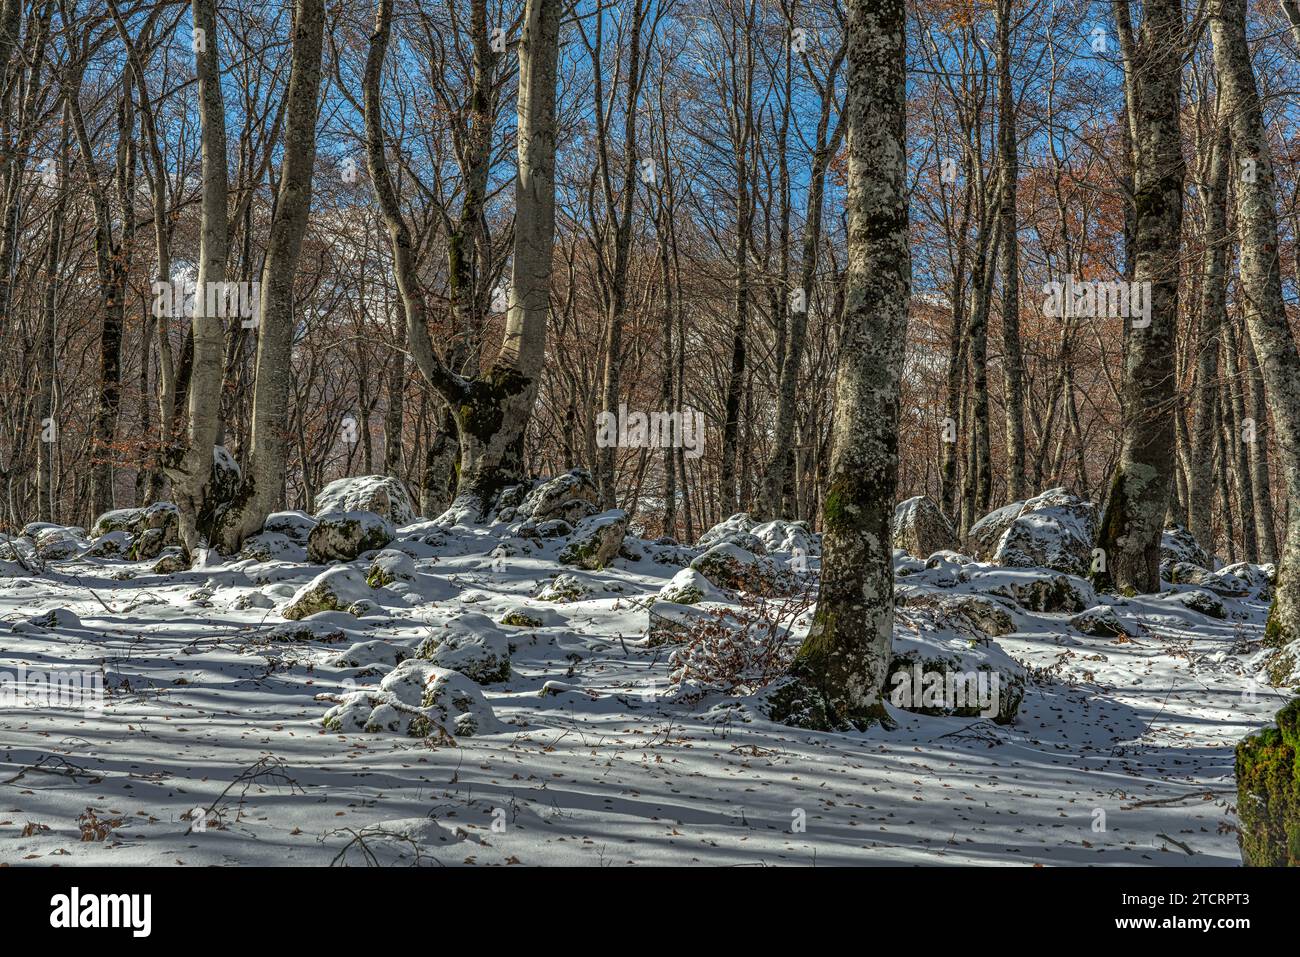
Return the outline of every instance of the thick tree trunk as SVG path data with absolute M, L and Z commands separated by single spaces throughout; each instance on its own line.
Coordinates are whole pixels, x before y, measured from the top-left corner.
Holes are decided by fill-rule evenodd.
M 221 519 L 220 536 L 222 552 L 237 551 L 244 538 L 258 530 L 282 499 L 287 461 L 287 422 L 293 334 L 295 324 L 294 289 L 299 257 L 312 200 L 313 169 L 316 155 L 316 123 L 319 111 L 324 0 L 295 0 L 286 128 L 279 188 L 261 280 L 259 331 L 255 369 L 250 452 L 239 494 Z
M 1249 390 L 1248 411 L 1254 438 L 1248 442 L 1248 449 L 1255 507 L 1255 520 L 1260 563 L 1275 563 L 1277 559 L 1277 544 L 1269 467 L 1267 435 L 1268 413 L 1263 377 L 1248 333 L 1243 339 L 1244 345 L 1243 357 L 1248 366 L 1247 379 Z
M 1211 0 L 1208 8 L 1216 73 L 1228 120 L 1233 149 L 1240 171 L 1236 186 L 1236 218 L 1240 241 L 1239 272 L 1246 325 L 1262 372 L 1276 435 L 1276 445 L 1290 506 L 1285 540 L 1280 557 L 1274 601 L 1265 633 L 1269 644 L 1281 645 L 1300 638 L 1300 483 L 1300 354 L 1288 323 L 1282 293 L 1276 204 L 1276 181 L 1246 37 L 1246 0 Z
M 857 726 L 885 716 L 881 694 L 890 661 L 893 623 L 892 519 L 897 473 L 899 395 L 911 280 L 906 179 L 905 118 L 905 6 L 902 0 L 854 0 L 847 4 L 848 234 L 848 274 L 842 338 L 835 384 L 835 410 L 830 481 L 823 512 L 824 533 L 820 591 L 813 624 L 792 668 L 793 680 L 774 699 L 774 718 L 825 729 Z
M 1139 328 L 1132 318 L 1126 318 L 1126 352 L 1122 394 L 1123 416 L 1120 458 L 1113 473 L 1098 538 L 1106 564 L 1094 574 L 1099 586 L 1134 592 L 1159 591 L 1159 547 L 1172 475 L 1174 446 L 1173 413 L 1174 393 L 1173 344 L 1178 303 L 1178 271 L 1184 171 L 1180 125 L 1180 91 L 1184 46 L 1184 26 L 1180 0 L 1148 0 L 1131 62 L 1133 78 L 1135 189 L 1134 280 L 1149 285 L 1150 324 Z

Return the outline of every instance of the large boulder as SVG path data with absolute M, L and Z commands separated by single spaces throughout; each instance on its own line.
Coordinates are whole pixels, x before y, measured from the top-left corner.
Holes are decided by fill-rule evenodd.
M 1048 574 L 1028 570 L 1024 571 L 988 571 L 970 575 L 970 583 L 986 593 L 1008 598 L 1025 610 L 1041 613 L 1079 613 L 1097 604 L 1095 592 L 1087 580 L 1064 574 Z
M 409 659 L 400 663 L 374 688 L 353 692 L 334 699 L 338 702 L 325 713 L 322 722 L 327 730 L 338 732 L 397 733 L 443 742 L 459 736 L 490 734 L 501 730 L 501 725 L 479 688 L 466 676 L 420 659 Z
M 754 555 L 764 555 L 767 551 L 766 543 L 753 531 L 760 526 L 747 513 L 737 513 L 704 532 L 697 541 L 697 548 L 709 549 L 717 545 L 726 544 L 734 545 Z
M 1235 768 L 1238 791 L 1237 811 L 1240 820 L 1239 839 L 1243 863 L 1248 867 L 1300 867 L 1300 698 L 1296 698 L 1277 713 L 1277 726 L 1265 728 L 1241 741 L 1236 747 Z
M 510 648 L 508 639 L 495 622 L 481 614 L 471 613 L 461 616 L 436 629 L 418 648 L 417 657 L 440 667 L 456 671 L 481 684 L 505 681 L 510 678 Z
M 323 611 L 346 611 L 353 603 L 370 597 L 371 592 L 364 578 L 357 570 L 343 566 L 328 569 L 297 590 L 280 613 L 288 620 L 298 620 Z
M 1064 488 L 1054 488 L 1028 500 L 1011 504 L 988 514 L 974 524 L 968 534 L 966 548 L 978 560 L 1010 567 L 1043 567 L 1073 575 L 1085 576 L 1089 573 L 1098 523 L 1096 506 L 1074 495 Z
M 591 474 L 585 469 L 578 468 L 543 482 L 528 492 L 520 504 L 509 513 L 509 519 L 525 520 L 538 524 L 554 520 L 562 520 L 570 525 L 575 525 L 598 512 L 599 493 Z M 506 518 L 504 511 L 501 517 Z
M 957 534 L 951 522 L 944 514 L 939 505 L 926 496 L 915 496 L 898 503 L 894 513 L 894 547 L 900 548 L 913 557 L 924 559 L 936 552 L 953 549 L 957 541 Z
M 1162 574 L 1166 568 L 1181 563 L 1186 563 L 1206 569 L 1211 568 L 1211 561 L 1205 550 L 1185 527 L 1178 525 L 1173 525 L 1162 532 L 1160 548 L 1160 555 Z
M 379 515 L 396 527 L 400 527 L 413 523 L 415 516 L 410 498 L 404 486 L 398 479 L 383 475 L 367 475 L 342 478 L 329 483 L 315 496 L 314 512 L 318 519 L 328 513 L 367 511 Z
M 731 542 L 724 542 L 715 545 L 692 561 L 690 567 L 719 588 L 762 596 L 788 594 L 793 588 L 795 576 L 766 557 L 757 555 Z
M 325 512 L 317 516 L 317 523 L 310 532 L 307 544 L 307 557 L 310 562 L 320 564 L 336 560 L 347 561 L 353 560 L 365 552 L 385 548 L 393 539 L 395 533 L 392 524 L 386 519 L 371 510 Z
M 569 543 L 561 553 L 558 559 L 561 564 L 572 565 L 589 570 L 603 569 L 617 556 L 627 530 L 628 520 L 627 513 L 620 509 L 614 509 L 582 520 L 574 530 Z

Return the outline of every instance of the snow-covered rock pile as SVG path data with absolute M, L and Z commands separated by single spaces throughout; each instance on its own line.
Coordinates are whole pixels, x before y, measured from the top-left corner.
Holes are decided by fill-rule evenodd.
M 310 532 L 307 544 L 307 556 L 310 563 L 321 564 L 333 561 L 350 561 L 369 551 L 382 549 L 393 541 L 395 534 L 393 526 L 387 518 L 369 510 L 324 512 L 317 515 L 317 522 Z

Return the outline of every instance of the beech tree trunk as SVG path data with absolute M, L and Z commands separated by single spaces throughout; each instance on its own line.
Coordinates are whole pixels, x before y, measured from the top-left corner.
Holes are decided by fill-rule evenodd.
M 1247 40 L 1245 0 L 1210 0 L 1208 9 L 1216 75 L 1224 104 L 1235 158 L 1239 164 L 1235 189 L 1237 230 L 1240 236 L 1239 272 L 1245 321 L 1262 374 L 1276 433 L 1276 445 L 1290 505 L 1285 539 L 1280 556 L 1273 604 L 1266 629 L 1267 643 L 1279 646 L 1300 638 L 1300 508 L 1300 354 L 1287 320 L 1282 290 L 1276 205 L 1276 182 Z
M 1178 303 L 1178 270 L 1184 175 L 1180 122 L 1180 89 L 1184 48 L 1184 24 L 1180 0 L 1147 0 L 1131 60 L 1133 98 L 1135 227 L 1133 245 L 1135 282 L 1149 284 L 1150 324 L 1140 329 L 1131 317 L 1124 320 L 1127 332 L 1122 391 L 1123 416 L 1120 456 L 1111 480 L 1098 538 L 1106 565 L 1093 574 L 1100 587 L 1145 594 L 1159 590 L 1159 549 L 1174 466 L 1174 389 L 1173 346 Z
M 911 283 L 905 141 L 905 4 L 900 0 L 852 0 L 847 4 L 848 270 L 839 362 L 835 382 L 835 406 L 829 485 L 823 509 L 824 532 L 820 592 L 812 627 L 794 662 L 791 681 L 775 698 L 773 716 L 799 725 L 826 728 L 858 726 L 885 716 L 881 695 L 890 660 L 893 624 L 892 519 L 897 476 L 900 381 Z
M 278 506 L 283 496 L 287 456 L 287 430 L 292 344 L 295 321 L 294 282 L 311 204 L 316 145 L 316 124 L 320 100 L 321 61 L 325 0 L 295 0 L 286 128 L 279 187 L 261 279 L 259 329 L 255 368 L 250 451 L 238 496 L 222 517 L 219 532 L 222 552 L 236 552 L 245 538 L 262 527 L 267 515 Z

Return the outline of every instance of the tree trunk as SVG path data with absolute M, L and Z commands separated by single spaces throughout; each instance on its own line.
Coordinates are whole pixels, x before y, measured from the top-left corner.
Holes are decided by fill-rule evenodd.
M 207 502 L 214 451 L 219 432 L 224 364 L 224 333 L 221 308 L 215 316 L 205 314 L 209 288 L 224 288 L 229 242 L 227 214 L 228 189 L 225 118 L 217 40 L 216 0 L 193 0 L 192 13 L 195 29 L 202 30 L 205 41 L 195 56 L 200 112 L 202 181 L 199 261 L 192 319 L 194 349 L 188 400 L 188 425 L 186 446 L 180 453 L 178 466 L 171 474 L 179 519 L 180 542 L 187 555 L 194 557 L 209 544 L 212 503 Z
M 1277 647 L 1300 638 L 1300 519 L 1300 380 L 1300 354 L 1288 324 L 1282 291 L 1276 206 L 1276 181 L 1246 37 L 1246 0 L 1211 0 L 1208 10 L 1217 78 L 1228 120 L 1234 154 L 1240 165 L 1236 189 L 1236 218 L 1240 241 L 1239 271 L 1245 320 L 1262 372 L 1276 434 L 1276 445 L 1289 502 L 1287 529 L 1278 567 L 1274 601 L 1266 630 L 1266 640 Z
M 282 499 L 287 459 L 287 422 L 293 334 L 295 325 L 294 288 L 299 257 L 311 205 L 320 87 L 324 0 L 295 0 L 286 128 L 279 187 L 261 279 L 259 331 L 255 367 L 250 452 L 238 496 L 222 517 L 220 535 L 222 552 L 235 552 L 247 536 L 258 530 Z
M 1178 303 L 1178 271 L 1184 171 L 1180 125 L 1180 88 L 1184 47 L 1181 0 L 1146 0 L 1143 22 L 1133 51 L 1135 203 L 1134 280 L 1149 285 L 1150 324 L 1141 329 L 1128 318 L 1122 395 L 1123 413 L 1120 458 L 1113 473 L 1098 538 L 1106 564 L 1094 574 L 1100 586 L 1125 591 L 1151 593 L 1159 590 L 1159 549 L 1173 468 L 1174 438 L 1172 414 L 1174 399 L 1173 343 Z
M 998 143 L 1000 167 L 1000 183 L 998 215 L 1001 229 L 1000 270 L 1002 278 L 1002 362 L 1005 421 L 1007 501 L 1020 501 L 1024 496 L 1025 450 L 1023 378 L 1023 359 L 1020 338 L 1017 208 L 1018 163 L 1016 121 L 1011 78 L 1011 0 L 998 0 L 995 7 L 998 57 Z
M 773 716 L 796 724 L 824 728 L 859 726 L 885 715 L 881 694 L 890 660 L 893 624 L 892 519 L 897 473 L 899 395 L 911 280 L 905 150 L 905 6 L 902 0 L 852 0 L 847 4 L 848 234 L 848 276 L 835 396 L 830 482 L 823 513 L 824 531 L 820 592 L 813 623 L 792 667 L 793 682 L 777 693 Z

